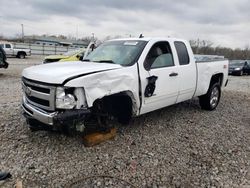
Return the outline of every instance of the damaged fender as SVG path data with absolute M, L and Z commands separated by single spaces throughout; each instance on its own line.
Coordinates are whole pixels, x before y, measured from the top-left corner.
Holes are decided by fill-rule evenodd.
M 92 107 L 95 100 L 103 98 L 103 97 L 124 92 L 130 96 L 132 100 L 133 106 L 133 115 L 137 115 L 139 112 L 140 102 L 138 94 L 139 90 L 139 86 L 137 68 L 136 66 L 132 66 L 128 67 L 123 67 L 119 69 L 110 70 L 83 76 L 69 81 L 64 85 L 67 87 L 83 87 L 84 89 L 88 107 Z

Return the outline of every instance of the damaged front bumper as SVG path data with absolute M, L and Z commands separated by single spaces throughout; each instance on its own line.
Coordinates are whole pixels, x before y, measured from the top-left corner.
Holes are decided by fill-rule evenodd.
M 79 109 L 71 110 L 67 110 L 63 112 L 49 112 L 39 109 L 36 107 L 28 103 L 24 100 L 23 99 L 22 106 L 23 112 L 25 117 L 27 118 L 34 119 L 38 120 L 38 121 L 47 125 L 54 126 L 70 124 L 79 122 L 84 120 L 87 115 L 91 113 L 90 110 L 86 109 Z

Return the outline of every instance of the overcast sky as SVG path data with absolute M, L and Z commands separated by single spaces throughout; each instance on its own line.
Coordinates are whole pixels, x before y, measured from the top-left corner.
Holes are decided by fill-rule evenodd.
M 238 47 L 243 48 L 247 45 L 250 45 L 250 0 L 167 0 L 21 0 L 1 0 L 0 5 L 0 34 L 7 36 L 14 36 L 21 33 L 21 24 L 24 24 L 24 31 L 25 35 L 38 34 L 68 35 L 81 37 L 90 36 L 93 32 L 100 40 L 108 35 L 113 36 L 119 35 L 124 36 L 139 36 L 140 32 L 147 36 L 169 36 L 188 39 L 202 39 L 211 40 L 214 44 L 234 48 Z

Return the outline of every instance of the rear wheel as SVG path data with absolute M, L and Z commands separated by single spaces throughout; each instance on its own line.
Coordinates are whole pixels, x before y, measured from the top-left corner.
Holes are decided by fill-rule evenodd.
M 19 53 L 18 54 L 18 58 L 23 59 L 25 59 L 25 55 L 26 57 L 25 53 L 21 52 Z
M 205 95 L 199 97 L 199 101 L 201 108 L 206 110 L 210 110 L 210 111 L 215 109 L 217 106 L 220 100 L 221 93 L 221 89 L 219 83 L 213 83 L 215 84 L 211 85 L 208 91 Z

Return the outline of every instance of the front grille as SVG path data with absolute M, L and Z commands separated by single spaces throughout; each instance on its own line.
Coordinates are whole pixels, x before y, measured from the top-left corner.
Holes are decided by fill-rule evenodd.
M 38 104 L 41 105 L 48 107 L 49 107 L 50 104 L 48 100 L 45 100 L 41 99 L 31 96 L 25 96 L 29 99 L 28 100 Z
M 49 94 L 50 93 L 50 89 L 46 88 L 39 87 L 31 85 L 26 83 L 25 85 L 31 88 L 32 90 L 44 93 Z
M 44 110 L 50 111 L 54 111 L 55 109 L 55 92 L 56 88 L 57 87 L 46 84 L 41 83 L 23 78 L 22 81 L 23 92 L 27 101 L 27 102 Z

